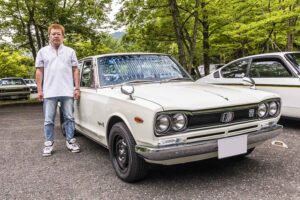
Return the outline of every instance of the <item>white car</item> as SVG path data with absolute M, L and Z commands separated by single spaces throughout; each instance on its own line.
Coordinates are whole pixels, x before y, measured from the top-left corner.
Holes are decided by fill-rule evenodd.
M 279 94 L 282 99 L 282 116 L 292 118 L 300 118 L 300 52 L 281 52 L 279 53 L 273 53 L 250 56 L 235 60 L 227 64 L 213 73 L 196 81 L 198 82 L 219 85 L 249 87 L 247 82 L 251 82 L 252 88 L 260 90 L 268 91 Z
M 76 130 L 109 149 L 111 161 L 118 177 L 127 182 L 132 182 L 143 178 L 146 174 L 150 163 L 170 165 L 195 161 L 216 157 L 221 159 L 232 156 L 244 156 L 252 152 L 257 145 L 280 134 L 282 126 L 277 124 L 280 116 L 281 101 L 278 95 L 271 93 L 246 89 L 230 88 L 195 83 L 188 74 L 171 56 L 164 54 L 138 53 L 131 54 L 110 54 L 90 57 L 80 60 L 81 74 L 81 95 L 80 100 L 75 101 L 75 116 Z M 61 114 L 62 129 L 64 132 L 64 120 Z
M 24 80 L 26 84 L 30 89 L 30 92 L 33 93 L 37 93 L 37 85 L 34 79 L 24 79 Z

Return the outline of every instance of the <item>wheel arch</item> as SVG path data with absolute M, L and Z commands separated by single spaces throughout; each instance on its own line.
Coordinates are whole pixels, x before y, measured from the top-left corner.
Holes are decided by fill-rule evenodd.
M 119 122 L 123 122 L 127 127 L 131 133 L 132 134 L 131 126 L 130 126 L 128 121 L 124 116 L 116 114 L 112 115 L 109 119 L 107 123 L 106 132 L 106 140 L 108 145 L 109 143 L 109 137 L 110 131 L 114 124 L 118 123 Z

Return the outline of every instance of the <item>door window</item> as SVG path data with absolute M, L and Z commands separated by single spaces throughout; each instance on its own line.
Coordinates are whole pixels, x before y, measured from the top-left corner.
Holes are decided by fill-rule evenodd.
M 90 60 L 86 61 L 85 60 L 82 66 L 81 84 L 81 87 L 88 87 L 93 88 L 95 87 L 94 74 L 92 63 L 92 61 Z
M 250 77 L 257 78 L 274 78 L 287 77 L 291 77 L 292 75 L 287 69 L 281 61 L 280 59 L 269 59 L 267 60 L 253 60 L 252 64 L 251 65 L 249 75 L 250 73 Z
M 243 61 L 238 61 L 231 64 L 225 67 L 221 70 L 221 73 L 224 78 L 242 78 L 246 76 L 249 61 L 247 60 L 241 60 Z

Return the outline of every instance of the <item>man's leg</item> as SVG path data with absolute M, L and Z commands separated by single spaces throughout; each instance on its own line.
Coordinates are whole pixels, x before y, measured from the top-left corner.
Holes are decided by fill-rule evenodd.
M 62 111 L 64 119 L 64 126 L 66 134 L 66 144 L 68 149 L 73 152 L 78 152 L 80 151 L 80 147 L 79 146 L 76 142 L 76 139 L 74 138 L 75 124 L 73 115 L 74 111 L 74 99 L 71 97 L 61 97 L 60 100 Z
M 50 156 L 52 152 L 53 148 L 54 132 L 54 124 L 56 112 L 57 102 L 57 98 L 45 98 L 44 101 L 43 105 L 44 115 L 44 124 L 45 146 L 43 150 L 43 156 Z

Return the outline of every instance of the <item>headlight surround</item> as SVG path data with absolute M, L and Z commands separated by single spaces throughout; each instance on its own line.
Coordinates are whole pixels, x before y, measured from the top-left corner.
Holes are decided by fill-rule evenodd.
M 279 107 L 278 103 L 274 101 L 273 101 L 269 103 L 269 108 L 268 113 L 270 116 L 274 116 L 278 113 Z
M 265 117 L 267 113 L 268 109 L 267 104 L 265 103 L 260 103 L 258 106 L 258 116 L 261 118 Z
M 170 117 L 167 115 L 161 115 L 156 118 L 155 127 L 155 131 L 160 134 L 164 133 L 164 132 L 168 131 L 171 123 L 170 122 Z
M 178 114 L 173 115 L 171 119 L 172 119 L 172 129 L 175 131 L 179 131 L 185 129 L 187 123 L 187 119 L 186 115 L 182 113 L 178 113 Z

